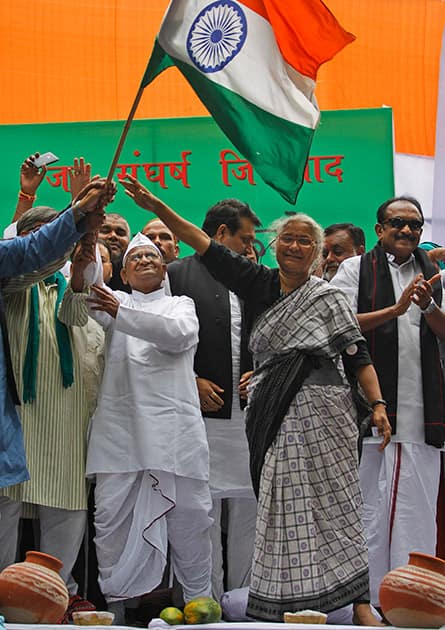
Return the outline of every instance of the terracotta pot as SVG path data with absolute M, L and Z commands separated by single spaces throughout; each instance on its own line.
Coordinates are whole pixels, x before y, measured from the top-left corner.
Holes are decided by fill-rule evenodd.
M 393 570 L 386 574 L 381 584 L 379 593 L 380 605 L 385 616 L 392 625 L 399 627 L 437 628 L 445 625 L 445 561 L 435 557 L 420 553 L 414 552 L 409 554 L 409 561 L 407 565 Z
M 61 561 L 54 557 L 46 554 L 34 551 L 28 551 L 24 562 L 11 565 L 0 573 L 0 611 L 9 623 L 55 623 L 61 618 L 67 609 L 69 597 L 65 583 L 58 574 L 63 565 Z

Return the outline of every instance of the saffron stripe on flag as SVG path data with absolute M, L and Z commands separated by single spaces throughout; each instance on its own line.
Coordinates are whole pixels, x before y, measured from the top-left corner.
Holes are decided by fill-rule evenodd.
M 313 136 L 314 130 L 308 127 L 298 125 L 276 116 L 254 105 L 239 95 L 219 85 L 209 81 L 203 74 L 184 63 L 167 55 L 157 41 L 152 56 L 153 61 L 153 73 L 145 72 L 144 81 L 148 84 L 165 68 L 175 65 L 183 74 L 204 104 L 211 112 L 217 124 L 243 156 L 250 162 L 265 182 L 279 192 L 287 201 L 294 204 L 303 181 L 304 172 Z
M 235 55 L 221 71 L 202 73 L 211 81 L 240 94 L 247 100 L 259 107 L 275 115 L 296 123 L 315 128 L 319 119 L 319 110 L 311 100 L 315 84 L 312 79 L 298 74 L 296 70 L 289 71 L 289 67 L 284 61 L 279 49 L 270 23 L 240 3 L 246 18 L 247 37 L 239 54 Z M 186 44 L 188 36 L 197 14 L 209 4 L 208 0 L 189 0 L 184 4 L 180 1 L 170 7 L 170 20 L 164 21 L 157 41 L 169 56 L 194 67 Z
M 217 123 L 232 143 L 253 166 L 264 181 L 291 203 L 295 203 L 301 185 L 312 139 L 320 115 L 313 93 L 315 86 L 314 77 L 319 66 L 354 37 L 343 30 L 321 0 L 271 0 L 187 0 L 172 0 L 165 16 L 150 60 L 141 84 L 143 88 L 169 66 L 176 65 L 192 86 Z

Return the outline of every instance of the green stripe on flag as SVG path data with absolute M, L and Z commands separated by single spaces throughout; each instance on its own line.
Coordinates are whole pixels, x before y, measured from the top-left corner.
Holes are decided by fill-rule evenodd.
M 280 193 L 288 202 L 295 204 L 298 192 L 303 182 L 304 172 L 314 132 L 313 129 L 290 122 L 263 110 L 232 91 L 215 83 L 191 66 L 168 55 L 156 40 L 155 46 L 142 82 L 143 87 L 149 83 L 165 69 L 175 64 L 191 85 L 218 125 L 232 143 L 251 164 L 265 182 Z
M 156 39 L 150 59 L 147 67 L 141 82 L 141 87 L 145 87 L 150 83 L 161 73 L 166 69 L 175 65 L 175 63 L 159 44 L 158 40 Z

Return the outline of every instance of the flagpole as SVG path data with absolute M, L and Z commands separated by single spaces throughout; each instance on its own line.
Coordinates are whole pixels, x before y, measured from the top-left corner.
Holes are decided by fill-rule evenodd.
M 137 93 L 125 124 L 117 147 L 110 167 L 106 182 L 107 184 L 111 182 L 115 169 L 120 157 L 121 152 L 127 136 L 129 130 L 144 90 L 144 88 L 141 84 Z

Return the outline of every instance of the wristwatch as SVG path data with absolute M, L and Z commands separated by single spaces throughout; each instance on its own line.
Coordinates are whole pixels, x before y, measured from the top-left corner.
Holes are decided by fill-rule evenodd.
M 376 399 L 370 403 L 371 408 L 373 409 L 379 404 L 381 404 L 387 407 L 387 402 L 383 399 Z
M 432 297 L 429 303 L 425 309 L 420 309 L 422 314 L 425 315 L 427 315 L 431 313 L 436 309 L 436 304 Z

